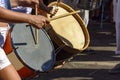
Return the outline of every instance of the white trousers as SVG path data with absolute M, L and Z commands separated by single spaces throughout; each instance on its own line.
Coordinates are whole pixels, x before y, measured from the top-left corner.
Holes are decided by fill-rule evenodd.
M 114 8 L 113 12 L 114 10 L 113 15 L 115 23 L 116 33 L 116 49 L 115 54 L 120 54 L 120 16 L 119 18 L 120 14 L 120 7 L 119 3 L 120 5 L 120 0 L 113 0 L 113 8 L 114 6 L 113 10 Z
M 9 28 L 10 27 L 0 27 L 0 70 L 6 67 L 11 64 L 6 55 L 2 47 L 3 47 L 3 46 L 5 42 L 6 38 Z

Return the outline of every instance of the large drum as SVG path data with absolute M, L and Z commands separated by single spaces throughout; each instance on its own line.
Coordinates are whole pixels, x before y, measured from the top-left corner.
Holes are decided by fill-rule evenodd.
M 26 79 L 32 78 L 44 72 L 48 72 L 57 68 L 61 68 L 65 61 L 66 61 L 75 55 L 73 52 L 68 52 L 63 49 L 66 46 L 64 45 L 59 46 L 53 41 L 52 41 L 46 31 L 54 33 L 52 36 L 52 37 L 54 36 L 56 40 L 61 41 L 57 35 L 52 28 L 52 27 L 49 26 L 50 30 L 45 30 L 43 29 L 39 30 L 39 38 L 38 42 L 39 42 L 37 46 L 36 47 L 35 41 L 35 37 L 34 28 L 33 28 L 30 26 L 25 26 L 28 24 L 16 24 L 12 29 L 11 36 L 10 33 L 8 34 L 4 47 L 3 47 L 5 51 L 6 52 L 9 59 L 16 69 L 21 77 L 21 78 Z M 11 52 L 12 51 L 14 52 Z
M 26 78 L 34 76 L 41 72 L 47 72 L 52 69 L 55 63 L 55 56 L 54 47 L 51 40 L 49 36 L 44 29 L 40 29 L 38 33 L 39 37 L 38 38 L 38 42 L 39 42 L 36 46 L 35 41 L 35 29 L 30 26 L 25 26 L 28 24 L 17 24 L 12 28 L 11 37 L 11 41 L 13 49 L 14 49 L 14 53 L 11 53 L 7 54 L 7 55 L 12 63 L 15 67 L 18 72 L 22 78 Z
M 69 59 L 75 55 L 73 52 L 68 52 L 62 49 L 66 46 L 64 45 L 58 46 L 57 44 L 52 41 L 46 31 L 48 31 L 48 33 L 52 31 L 52 37 L 54 36 L 56 40 L 61 42 L 61 41 L 57 35 L 52 28 L 52 27 L 49 26 L 50 29 L 51 27 L 50 31 L 48 30 L 40 29 L 39 32 L 38 36 L 39 38 L 38 42 L 39 42 L 37 46 L 36 47 L 35 40 L 35 34 L 34 30 L 36 30 L 30 26 L 27 26 L 27 24 L 16 24 L 12 29 L 11 36 L 9 31 L 9 33 L 6 40 L 4 47 L 3 47 L 5 51 L 6 52 L 9 59 L 16 69 L 21 77 L 24 78 L 32 78 L 38 75 L 40 74 L 38 73 L 48 72 L 54 69 L 59 66 L 59 68 L 62 67 L 64 61 L 68 60 Z
M 53 31 L 51 31 L 52 29 L 47 31 L 51 38 L 53 42 L 57 44 L 60 47 L 64 45 L 64 46 L 63 50 L 68 51 L 66 52 L 71 53 L 76 54 L 81 52 L 87 48 L 89 44 L 90 40 L 89 33 L 86 27 L 85 26 L 85 25 L 81 18 L 78 14 L 75 14 L 67 16 L 60 18 L 55 19 L 57 20 L 52 20 L 55 17 L 59 16 L 73 12 L 75 12 L 72 8 L 65 4 L 61 2 L 60 1 L 58 8 L 58 12 L 51 18 L 50 17 L 49 13 L 48 15 L 47 13 L 47 17 L 51 19 L 51 21 L 50 25 L 53 29 Z M 57 4 L 57 2 L 53 2 L 48 5 L 49 6 L 56 6 Z M 60 38 L 58 39 L 56 39 L 54 35 L 54 34 L 58 34 L 56 35 Z M 64 55 L 66 54 L 62 54 L 60 55 Z

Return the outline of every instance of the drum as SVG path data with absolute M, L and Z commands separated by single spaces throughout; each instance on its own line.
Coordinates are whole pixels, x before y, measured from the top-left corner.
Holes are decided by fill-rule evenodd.
M 4 50 L 6 54 L 11 53 L 13 50 L 11 43 L 11 37 L 10 33 L 11 35 L 11 30 L 9 30 L 7 35 L 5 43 L 3 47 Z
M 64 50 L 68 52 L 69 53 L 71 53 L 76 54 L 81 52 L 87 48 L 89 44 L 90 40 L 89 33 L 86 27 L 85 26 L 85 25 L 81 18 L 78 14 L 75 14 L 67 16 L 60 18 L 58 18 L 54 20 L 52 20 L 52 18 L 66 14 L 70 13 L 71 12 L 75 12 L 72 8 L 65 4 L 61 2 L 60 1 L 58 8 L 58 12 L 51 18 L 49 14 L 47 14 L 47 17 L 51 19 L 51 21 L 50 23 L 51 25 L 47 25 L 52 27 L 52 29 L 50 29 L 47 31 L 53 42 L 53 43 L 57 43 L 55 44 L 60 47 L 64 45 L 64 48 L 61 50 Z M 48 5 L 49 6 L 56 6 L 57 2 L 53 2 Z M 57 39 L 55 36 L 55 34 L 57 34 L 56 36 L 60 38 Z M 66 54 L 62 54 L 60 55 L 64 55 Z
M 13 46 L 14 53 L 11 53 L 7 55 L 12 63 L 15 67 L 19 74 L 22 78 L 27 78 L 32 76 L 35 75 L 39 74 L 41 72 L 47 72 L 52 69 L 55 63 L 55 56 L 54 47 L 51 40 L 49 36 L 44 29 L 40 29 L 38 33 L 39 37 L 38 38 L 38 43 L 36 46 L 35 41 L 35 29 L 33 27 L 29 26 L 26 25 L 28 24 L 16 24 L 12 29 L 11 36 L 12 48 Z

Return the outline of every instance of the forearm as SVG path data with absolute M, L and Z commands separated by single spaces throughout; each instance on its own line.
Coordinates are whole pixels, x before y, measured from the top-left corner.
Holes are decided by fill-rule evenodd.
M 20 13 L 8 10 L 1 7 L 0 8 L 0 22 L 1 20 L 5 22 L 9 22 L 22 23 L 29 23 L 29 17 L 30 19 L 29 14 Z M 20 15 L 21 15 L 21 16 L 20 17 Z
M 34 8 L 35 6 L 35 4 L 39 4 L 38 0 L 33 0 L 35 1 L 31 0 L 10 0 L 11 7 L 23 6 L 24 7 L 30 7 Z

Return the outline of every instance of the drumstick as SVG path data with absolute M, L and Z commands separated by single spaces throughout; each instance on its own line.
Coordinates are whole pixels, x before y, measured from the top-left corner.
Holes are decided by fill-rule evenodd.
M 75 11 L 68 13 L 57 16 L 56 16 L 52 18 L 50 18 L 50 21 L 54 20 L 65 17 L 71 15 L 76 14 L 80 12 L 80 10 L 76 10 L 78 11 Z
M 37 46 L 38 42 L 38 29 L 35 29 L 35 37 L 36 43 L 35 43 Z M 35 15 L 38 15 L 38 9 L 37 11 L 38 7 L 37 4 L 36 6 L 35 4 Z
M 58 7 L 60 2 L 61 2 L 61 0 L 57 0 L 57 2 L 56 6 Z

